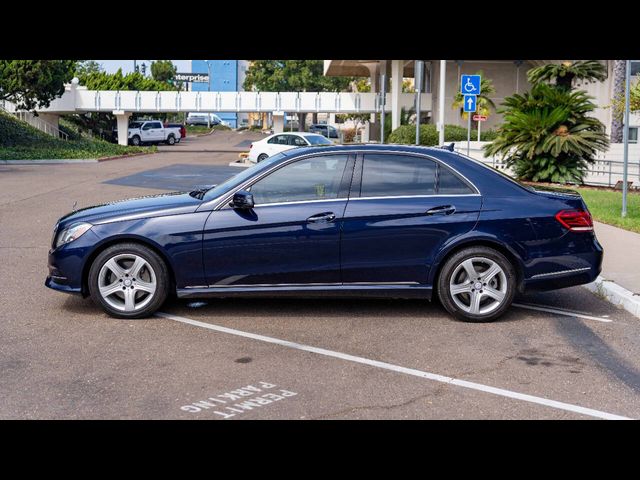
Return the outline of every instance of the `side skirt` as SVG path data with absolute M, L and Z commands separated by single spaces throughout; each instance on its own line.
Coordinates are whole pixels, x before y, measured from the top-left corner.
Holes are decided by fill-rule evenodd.
M 251 297 L 255 296 L 272 297 L 366 297 L 389 298 L 419 298 L 431 300 L 432 292 L 432 287 L 420 284 L 313 284 L 309 285 L 301 284 L 293 285 L 269 285 L 215 286 L 189 287 L 177 290 L 177 297 L 182 298 L 230 297 Z

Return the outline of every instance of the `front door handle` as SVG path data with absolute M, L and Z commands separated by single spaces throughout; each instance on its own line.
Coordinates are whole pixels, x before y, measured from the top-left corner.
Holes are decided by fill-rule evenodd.
M 431 209 L 430 209 L 425 213 L 428 215 L 448 215 L 453 214 L 456 210 L 455 206 L 451 205 L 446 205 L 444 206 L 435 207 Z
M 318 214 L 314 215 L 307 218 L 307 222 L 313 223 L 322 222 L 330 222 L 334 220 L 335 220 L 336 216 L 333 212 L 325 212 Z

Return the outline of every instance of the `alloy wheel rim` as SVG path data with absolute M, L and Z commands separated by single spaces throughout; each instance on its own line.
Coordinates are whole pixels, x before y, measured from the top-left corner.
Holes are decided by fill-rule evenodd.
M 486 315 L 496 310 L 502 305 L 507 294 L 508 282 L 504 271 L 497 262 L 485 257 L 474 257 L 465 260 L 456 267 L 451 277 L 449 288 L 454 303 L 463 311 L 474 315 Z
M 105 302 L 118 311 L 129 312 L 134 312 L 144 308 L 153 300 L 157 287 L 157 277 L 149 262 L 140 256 L 133 254 L 121 254 L 111 257 L 102 267 L 98 276 L 98 288 L 101 296 Z

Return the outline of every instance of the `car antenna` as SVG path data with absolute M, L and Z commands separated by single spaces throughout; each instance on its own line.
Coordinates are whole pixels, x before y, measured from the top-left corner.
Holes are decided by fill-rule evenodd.
M 454 151 L 454 147 L 455 143 L 452 142 L 450 145 L 444 145 L 439 148 L 443 149 L 448 150 L 452 152 Z

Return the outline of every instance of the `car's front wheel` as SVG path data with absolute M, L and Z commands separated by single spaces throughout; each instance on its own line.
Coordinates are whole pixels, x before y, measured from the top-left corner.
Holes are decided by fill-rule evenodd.
M 132 137 L 131 142 L 133 146 L 140 146 L 142 142 L 141 141 L 140 137 L 137 135 L 136 135 Z
M 481 246 L 466 248 L 456 253 L 446 261 L 440 273 L 437 286 L 439 299 L 446 310 L 460 320 L 471 322 L 487 322 L 495 320 L 503 314 L 511 305 L 516 289 L 517 276 L 513 265 L 503 254 L 491 248 Z
M 164 261 L 152 250 L 142 245 L 133 243 L 122 243 L 107 248 L 98 255 L 91 266 L 88 275 L 88 282 L 89 290 L 92 300 L 111 316 L 122 318 L 142 318 L 152 315 L 165 301 L 169 292 L 170 281 L 167 267 Z

